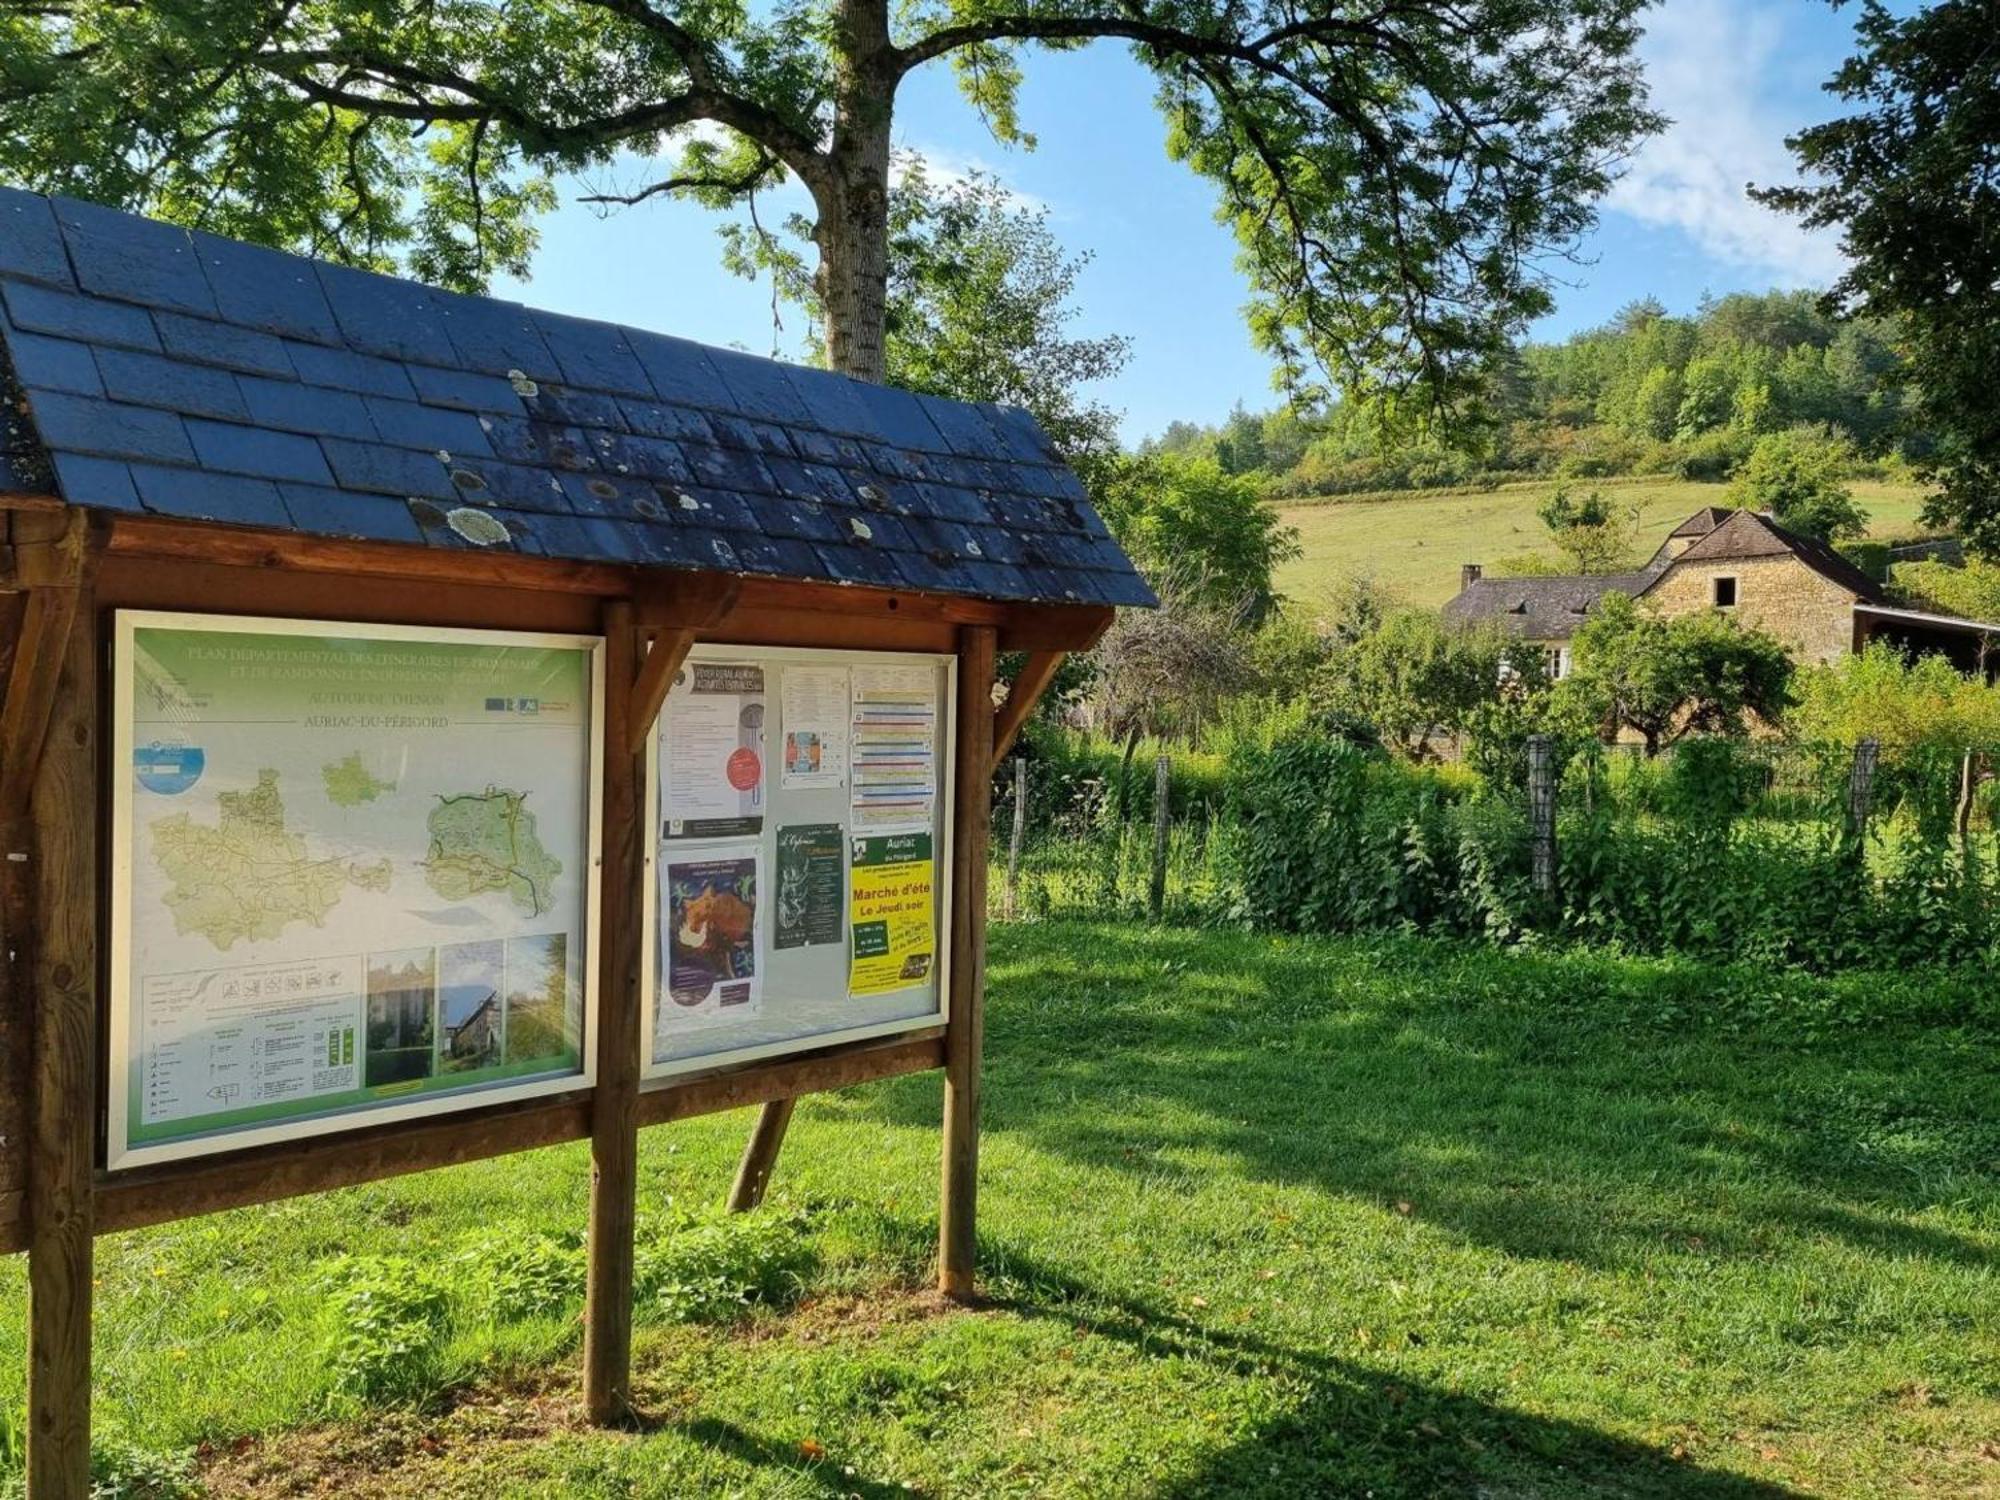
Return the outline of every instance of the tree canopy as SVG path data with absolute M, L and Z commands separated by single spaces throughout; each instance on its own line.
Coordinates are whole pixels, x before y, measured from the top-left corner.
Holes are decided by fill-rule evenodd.
M 1995 142 L 2000 139 L 2000 18 L 1990 0 L 1939 0 L 1901 14 L 1880 0 L 1863 0 L 1857 24 L 1859 50 L 1834 74 L 1826 89 L 1854 112 L 1802 131 L 1789 141 L 1806 182 L 1760 190 L 1763 201 L 1798 214 L 1808 226 L 1839 229 L 1850 266 L 1830 293 L 1834 307 L 1898 320 L 1906 335 L 1908 379 L 1936 444 L 1923 466 L 1941 486 L 1927 519 L 1957 528 L 1974 549 L 2000 555 L 2000 404 L 1993 395 L 1993 372 L 2000 367 L 2000 170 L 1996 170 Z
M 1108 526 L 1140 568 L 1156 581 L 1169 580 L 1178 594 L 1254 626 L 1266 619 L 1279 603 L 1272 580 L 1276 567 L 1299 554 L 1297 537 L 1249 481 L 1227 474 L 1211 459 L 1145 455 L 1121 459 L 1105 467 L 1094 493 Z
M 1867 529 L 1867 514 L 1854 500 L 1847 479 L 1858 457 L 1847 438 L 1825 428 L 1801 427 L 1761 436 L 1733 477 L 1728 498 L 1737 507 L 1770 513 L 1780 524 L 1791 530 L 1829 542 L 1861 537 Z
M 1633 54 L 1643 0 L 1467 0 L 1451 7 L 1401 0 L 1370 6 L 1183 0 L 929 0 L 892 9 L 889 0 L 785 0 L 771 7 L 630 0 L 428 0 L 424 5 L 321 0 L 47 0 L 0 17 L 0 175 L 245 237 L 476 288 L 495 269 L 524 270 L 535 249 L 535 219 L 565 175 L 640 167 L 643 177 L 605 199 L 681 196 L 725 208 L 789 176 L 808 190 L 829 363 L 866 379 L 885 373 L 892 128 L 899 89 L 916 69 L 942 62 L 1000 141 L 1032 143 L 1017 102 L 1029 50 L 1120 41 L 1155 78 L 1170 154 L 1212 182 L 1252 283 L 1251 330 L 1299 381 L 1319 370 L 1384 403 L 1450 412 L 1480 387 L 1488 363 L 1549 301 L 1543 259 L 1575 244 L 1623 152 L 1653 125 Z

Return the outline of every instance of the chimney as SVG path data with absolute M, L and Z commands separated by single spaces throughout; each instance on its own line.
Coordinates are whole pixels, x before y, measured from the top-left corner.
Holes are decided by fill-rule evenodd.
M 1482 578 L 1483 569 L 1481 564 L 1475 563 L 1466 563 L 1461 565 L 1461 592 Z

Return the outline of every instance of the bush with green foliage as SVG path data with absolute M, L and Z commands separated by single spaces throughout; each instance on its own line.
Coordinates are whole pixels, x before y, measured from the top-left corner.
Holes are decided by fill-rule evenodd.
M 1829 428 L 1802 426 L 1761 436 L 1732 478 L 1728 500 L 1739 508 L 1768 513 L 1789 530 L 1826 541 L 1838 541 L 1864 534 L 1868 516 L 1854 501 L 1847 481 L 1858 459 L 1852 442 Z
M 1275 569 L 1300 553 L 1295 531 L 1283 524 L 1253 481 L 1228 473 L 1214 458 L 1144 454 L 1119 460 L 1103 474 L 1094 494 L 1107 524 L 1142 570 L 1155 580 L 1170 581 L 1191 596 L 1255 624 L 1266 618 L 1278 603 L 1272 582 Z
M 1960 568 L 1934 559 L 1893 565 L 1890 575 L 1891 586 L 1899 598 L 1915 607 L 1987 622 L 2000 621 L 2000 563 L 1972 559 Z

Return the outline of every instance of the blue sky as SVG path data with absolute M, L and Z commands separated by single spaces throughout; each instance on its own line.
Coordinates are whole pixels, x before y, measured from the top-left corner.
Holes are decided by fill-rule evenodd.
M 1041 143 L 1032 153 L 997 146 L 938 64 L 909 80 L 899 100 L 897 145 L 924 154 L 934 176 L 980 167 L 993 171 L 1022 199 L 1048 206 L 1053 231 L 1071 251 L 1094 256 L 1078 285 L 1078 332 L 1127 334 L 1134 342 L 1129 368 L 1099 394 L 1123 415 L 1128 441 L 1156 432 L 1176 417 L 1214 421 L 1239 400 L 1255 408 L 1273 403 L 1269 363 L 1251 347 L 1240 316 L 1246 290 L 1208 185 L 1167 158 L 1147 75 L 1118 46 L 1100 45 L 1077 54 L 1030 54 L 1020 116 Z M 1558 265 L 1557 310 L 1535 332 L 1550 337 L 1598 324 L 1630 299 L 1652 293 L 1677 310 L 1691 308 L 1704 292 L 1824 284 L 1840 269 L 1839 247 L 1747 202 L 1744 183 L 1788 180 L 1784 135 L 1833 111 L 1820 86 L 1849 49 L 1851 15 L 1810 0 L 1668 0 L 1652 12 L 1643 52 L 1655 104 L 1676 123 L 1641 148 L 1608 199 L 1579 265 Z M 530 284 L 502 289 L 539 305 L 770 353 L 775 345 L 768 286 L 735 279 L 720 268 L 715 216 L 687 205 L 655 203 L 608 213 L 568 200 L 548 221 Z M 775 347 L 795 351 L 798 317 L 789 311 Z M 646 180 L 642 162 L 600 184 L 634 186 Z M 763 205 L 771 215 L 804 198 L 780 193 Z M 586 189 L 565 183 L 566 201 Z

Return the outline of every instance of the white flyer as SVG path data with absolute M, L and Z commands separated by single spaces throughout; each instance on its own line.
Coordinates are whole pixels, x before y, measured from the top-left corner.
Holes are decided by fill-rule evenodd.
M 847 781 L 849 672 L 847 668 L 788 665 L 781 672 L 782 786 L 787 790 L 842 788 Z
M 852 830 L 927 829 L 933 825 L 937 787 L 937 679 L 934 667 L 926 666 L 857 666 L 852 670 L 853 779 Z
M 659 774 L 664 836 L 673 839 L 753 836 L 762 830 L 765 799 L 764 766 L 765 673 L 762 666 L 743 663 L 695 661 L 683 665 L 669 693 L 661 716 Z

